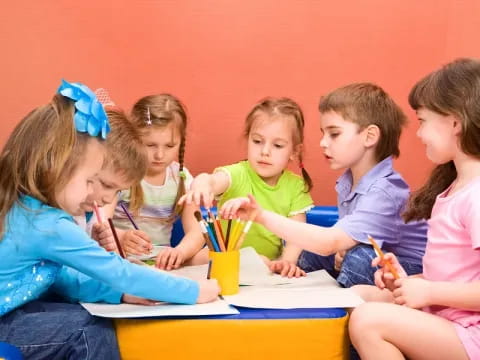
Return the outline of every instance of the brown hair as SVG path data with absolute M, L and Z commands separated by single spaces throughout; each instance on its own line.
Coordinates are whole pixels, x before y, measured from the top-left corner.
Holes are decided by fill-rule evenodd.
M 178 155 L 180 178 L 177 195 L 173 207 L 173 213 L 171 221 L 182 212 L 183 207 L 177 204 L 179 199 L 185 192 L 185 179 L 183 174 L 185 150 L 187 118 L 185 107 L 179 99 L 169 94 L 154 95 L 146 96 L 137 101 L 133 107 L 131 115 L 134 126 L 142 132 L 152 127 L 158 127 L 162 128 L 173 122 L 177 125 L 181 138 Z M 130 208 L 134 215 L 138 213 L 144 202 L 142 189 L 140 182 L 131 188 L 130 195 Z
M 248 138 L 254 122 L 260 112 L 262 112 L 270 116 L 280 115 L 294 120 L 295 129 L 293 133 L 293 142 L 295 146 L 304 143 L 304 127 L 305 123 L 303 113 L 299 105 L 294 101 L 288 98 L 276 98 L 268 97 L 257 103 L 249 113 L 246 118 L 244 134 Z M 298 154 L 299 165 L 301 169 L 302 175 L 305 185 L 305 192 L 308 192 L 312 189 L 313 185 L 311 178 L 303 165 L 303 148 Z
M 355 83 L 337 89 L 322 97 L 319 104 L 319 109 L 320 113 L 325 113 L 330 111 L 334 111 L 340 115 L 346 120 L 358 124 L 361 130 L 370 125 L 376 125 L 380 130 L 380 138 L 375 150 L 376 161 L 380 162 L 389 156 L 399 157 L 400 153 L 399 146 L 399 141 L 402 129 L 406 122 L 406 117 L 402 110 L 382 88 L 372 83 Z
M 464 58 L 455 60 L 436 71 L 428 75 L 415 84 L 409 95 L 409 104 L 415 110 L 425 108 L 444 116 L 451 115 L 460 121 L 462 126 L 461 133 L 459 137 L 459 146 L 464 153 L 480 160 L 480 61 L 475 59 L 468 59 Z M 403 214 L 405 221 L 425 219 L 429 219 L 436 197 L 450 186 L 457 176 L 457 172 L 453 160 L 435 167 L 425 185 L 413 194 L 410 199 L 407 211 Z
M 145 175 L 147 168 L 147 155 L 139 133 L 135 127 L 123 111 L 116 109 L 107 109 L 106 112 L 110 123 L 111 131 L 108 135 L 105 144 L 107 153 L 104 162 L 103 167 L 111 167 L 114 172 L 119 173 L 124 177 L 126 181 L 134 183 L 140 182 Z
M 20 203 L 21 195 L 29 195 L 53 207 L 59 207 L 55 197 L 56 193 L 64 187 L 77 167 L 82 161 L 88 141 L 99 141 L 85 133 L 78 133 L 75 129 L 73 120 L 74 110 L 74 105 L 72 101 L 56 93 L 50 104 L 36 108 L 25 117 L 15 128 L 6 143 L 0 155 L 0 234 L 3 234 L 7 226 L 6 221 L 7 214 L 15 203 Z

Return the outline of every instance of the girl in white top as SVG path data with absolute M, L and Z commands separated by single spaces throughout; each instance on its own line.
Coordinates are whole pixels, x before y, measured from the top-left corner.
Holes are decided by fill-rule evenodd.
M 192 177 L 188 171 L 183 165 L 184 160 L 187 117 L 184 107 L 178 99 L 168 94 L 145 96 L 137 101 L 132 110 L 131 118 L 135 126 L 140 132 L 143 142 L 147 149 L 148 163 L 146 175 L 141 182 L 135 185 L 129 190 L 120 193 L 114 216 L 115 227 L 125 230 L 121 237 L 123 246 L 127 253 L 137 255 L 148 254 L 152 250 L 153 244 L 170 246 L 170 241 L 173 224 L 177 217 L 181 216 L 182 224 L 186 235 L 175 248 L 170 247 L 161 251 L 156 258 L 156 266 L 162 269 L 170 270 L 179 267 L 186 262 L 193 263 L 192 259 L 204 245 L 204 241 L 194 213 L 198 208 L 195 204 L 182 206 L 177 205 L 177 201 L 185 192 L 185 188 L 191 183 Z M 135 230 L 123 211 L 121 205 L 127 208 L 132 215 L 140 230 Z

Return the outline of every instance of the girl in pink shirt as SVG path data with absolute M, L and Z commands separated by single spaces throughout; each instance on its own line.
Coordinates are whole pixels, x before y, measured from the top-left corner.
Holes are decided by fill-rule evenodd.
M 409 208 L 404 216 L 406 220 L 429 219 L 428 241 L 423 263 L 423 274 L 408 277 L 393 254 L 387 254 L 382 262 L 378 257 L 373 262 L 374 266 L 390 261 L 400 274 L 400 279 L 395 280 L 387 267 L 383 267 L 375 273 L 376 286 L 390 293 L 394 304 L 369 302 L 355 309 L 350 319 L 349 330 L 351 339 L 362 359 L 472 359 L 480 359 L 480 197 L 480 92 L 480 61 L 471 59 L 459 59 L 430 74 L 415 85 L 409 96 L 409 103 L 416 112 L 421 124 L 417 134 L 426 146 L 427 157 L 437 165 L 427 182 L 411 199 Z

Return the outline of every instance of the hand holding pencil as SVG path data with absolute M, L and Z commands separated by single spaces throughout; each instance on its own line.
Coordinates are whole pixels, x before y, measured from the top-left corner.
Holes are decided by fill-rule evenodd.
M 372 267 L 381 266 L 381 268 L 375 272 L 375 283 L 380 289 L 387 288 L 393 291 L 395 287 L 393 283 L 396 280 L 408 276 L 398 261 L 395 255 L 391 253 L 384 254 L 382 250 L 371 236 L 368 236 L 369 240 L 374 248 L 375 251 L 378 257 L 372 261 Z

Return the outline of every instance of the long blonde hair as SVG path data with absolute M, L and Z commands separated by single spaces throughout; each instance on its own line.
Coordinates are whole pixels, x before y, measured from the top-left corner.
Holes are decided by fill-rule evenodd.
M 184 207 L 177 204 L 179 199 L 185 192 L 184 162 L 186 137 L 187 117 L 185 107 L 179 99 L 169 94 L 154 95 L 146 96 L 138 100 L 133 107 L 131 115 L 132 121 L 136 128 L 143 132 L 147 131 L 151 128 L 163 128 L 172 123 L 176 125 L 181 137 L 178 157 L 180 177 L 177 194 L 173 208 L 173 216 L 167 221 L 173 221 L 182 211 Z M 129 209 L 136 215 L 144 203 L 143 192 L 140 184 L 138 183 L 131 188 Z
M 29 195 L 53 207 L 59 207 L 55 197 L 56 192 L 64 187 L 83 158 L 88 141 L 99 141 L 87 134 L 79 133 L 75 130 L 73 119 L 74 111 L 74 105 L 72 101 L 57 93 L 49 104 L 36 108 L 25 117 L 15 128 L 6 143 L 0 155 L 0 232 L 2 236 L 7 227 L 6 221 L 8 212 L 15 203 L 20 203 L 21 195 Z

